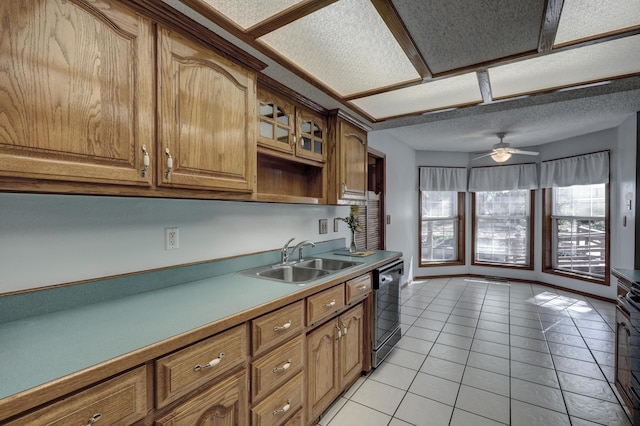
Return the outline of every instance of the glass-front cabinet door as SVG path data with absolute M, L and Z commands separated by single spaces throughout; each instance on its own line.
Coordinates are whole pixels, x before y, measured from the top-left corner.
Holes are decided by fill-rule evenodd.
M 258 121 L 259 125 L 258 140 L 258 144 L 264 146 L 294 155 L 295 151 L 293 124 L 294 126 L 294 108 L 292 104 L 266 91 L 258 89 Z
M 327 145 L 326 140 L 327 136 L 326 125 L 326 119 L 323 117 L 304 110 L 298 110 L 298 129 L 297 136 L 296 155 L 303 158 L 324 162 L 326 159 L 326 151 Z

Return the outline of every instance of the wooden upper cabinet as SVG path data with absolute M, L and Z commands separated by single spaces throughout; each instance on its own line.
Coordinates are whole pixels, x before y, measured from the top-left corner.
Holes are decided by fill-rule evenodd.
M 261 88 L 258 91 L 258 145 L 290 156 L 293 161 L 295 157 L 321 163 L 325 163 L 327 156 L 327 121 L 325 117 L 299 106 L 297 107 L 289 100 Z
M 296 146 L 296 155 L 303 158 L 322 162 L 326 161 L 327 155 L 327 121 L 325 117 L 307 110 L 298 109 L 296 113 L 297 117 Z
M 356 202 L 365 202 L 367 190 L 367 132 L 343 118 L 338 113 L 331 116 L 330 155 L 329 183 L 329 204 L 352 204 Z
M 256 164 L 256 141 L 255 134 L 256 112 L 256 79 L 255 72 L 247 70 L 204 47 L 163 27 L 159 27 L 158 36 L 158 107 L 159 135 L 158 182 L 160 186 L 165 186 L 238 192 L 253 192 L 254 188 Z
M 117 1 L 20 0 L 0 2 L 0 55 L 3 66 L 0 78 L 0 176 L 60 181 L 67 181 L 149 186 L 152 182 L 150 170 L 143 172 L 146 152 L 151 156 L 154 144 L 153 66 L 154 62 L 152 24 Z
M 282 98 L 263 89 L 258 88 L 258 145 L 270 148 L 287 154 L 294 155 L 295 151 L 294 135 L 295 133 L 295 109 L 292 103 Z

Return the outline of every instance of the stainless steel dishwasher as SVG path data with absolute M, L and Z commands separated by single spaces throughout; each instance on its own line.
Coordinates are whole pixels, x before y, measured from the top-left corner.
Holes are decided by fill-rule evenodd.
M 403 260 L 398 260 L 383 266 L 373 271 L 373 298 L 371 335 L 372 343 L 372 367 L 377 367 L 386 357 L 401 338 L 400 305 L 400 294 L 401 278 L 404 273 L 404 264 Z

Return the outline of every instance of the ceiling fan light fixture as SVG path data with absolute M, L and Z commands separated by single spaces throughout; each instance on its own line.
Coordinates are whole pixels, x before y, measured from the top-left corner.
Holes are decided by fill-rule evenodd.
M 495 162 L 502 163 L 510 159 L 512 154 L 505 150 L 496 150 L 491 156 L 491 157 Z

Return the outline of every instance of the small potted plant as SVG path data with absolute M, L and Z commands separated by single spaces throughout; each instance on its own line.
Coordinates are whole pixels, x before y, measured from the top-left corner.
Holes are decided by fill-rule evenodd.
M 349 252 L 353 253 L 357 251 L 357 248 L 355 240 L 355 232 L 362 232 L 363 229 L 359 222 L 359 206 L 351 206 L 349 216 L 339 219 L 346 222 L 351 232 L 351 243 L 349 248 Z

